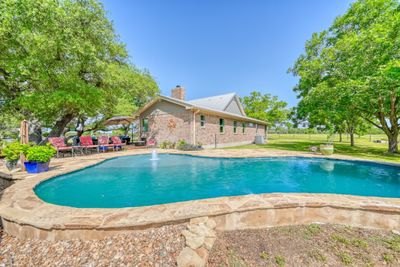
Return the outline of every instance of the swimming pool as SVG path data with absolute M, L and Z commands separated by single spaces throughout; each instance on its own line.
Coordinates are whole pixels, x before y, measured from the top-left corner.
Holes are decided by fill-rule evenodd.
M 149 154 L 114 158 L 103 162 L 97 165 L 47 180 L 36 186 L 34 191 L 43 200 L 53 204 L 83 208 L 110 208 L 135 207 L 217 197 L 264 193 L 286 192 L 291 193 L 299 192 L 306 193 L 331 193 L 400 198 L 400 167 L 352 161 L 295 157 L 259 158 L 211 158 L 182 155 L 162 154 L 159 161 L 150 161 Z

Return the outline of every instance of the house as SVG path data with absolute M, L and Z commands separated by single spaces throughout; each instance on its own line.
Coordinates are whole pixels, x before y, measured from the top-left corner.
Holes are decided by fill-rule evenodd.
M 171 91 L 171 97 L 164 96 L 160 96 L 154 99 L 138 111 L 134 116 L 140 120 L 139 135 L 142 140 L 147 140 L 154 139 L 158 145 L 164 141 L 176 142 L 182 139 L 191 144 L 201 144 L 204 148 L 230 146 L 254 143 L 256 136 L 266 137 L 266 132 L 267 122 L 247 117 L 238 97 L 235 93 L 185 101 L 185 89 L 179 85 Z

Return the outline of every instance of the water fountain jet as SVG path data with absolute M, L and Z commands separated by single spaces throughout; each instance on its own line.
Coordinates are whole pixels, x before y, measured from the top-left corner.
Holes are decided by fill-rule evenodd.
M 154 150 L 153 148 L 152 152 L 152 156 L 150 160 L 155 161 L 159 160 L 158 154 L 155 148 Z

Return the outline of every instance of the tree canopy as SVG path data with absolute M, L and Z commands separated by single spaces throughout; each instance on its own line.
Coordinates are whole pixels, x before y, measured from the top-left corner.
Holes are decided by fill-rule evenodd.
M 306 44 L 305 53 L 299 57 L 290 71 L 300 78 L 295 90 L 300 98 L 299 108 L 303 110 L 305 116 L 311 119 L 327 120 L 336 123 L 353 121 L 354 128 L 361 118 L 371 124 L 383 130 L 388 137 L 389 143 L 388 152 L 398 152 L 397 138 L 399 134 L 400 96 L 400 6 L 398 0 L 359 0 L 351 5 L 349 9 L 344 15 L 337 18 L 330 28 L 320 33 L 315 33 Z
M 2 0 L 0 4 L 0 96 L 2 112 L 17 113 L 30 120 L 52 129 L 50 135 L 59 136 L 67 124 L 76 118 L 97 116 L 101 114 L 105 117 L 113 116 L 123 104 L 131 103 L 130 111 L 136 105 L 140 105 L 158 92 L 158 87 L 149 72 L 137 69 L 131 62 L 124 45 L 118 38 L 100 3 L 95 0 Z
M 251 117 L 268 122 L 272 125 L 277 125 L 275 124 L 281 123 L 287 119 L 289 112 L 287 108 L 287 103 L 279 100 L 277 96 L 272 96 L 269 94 L 264 94 L 264 95 L 259 92 L 254 91 L 248 96 L 241 98 L 242 103 L 247 116 Z

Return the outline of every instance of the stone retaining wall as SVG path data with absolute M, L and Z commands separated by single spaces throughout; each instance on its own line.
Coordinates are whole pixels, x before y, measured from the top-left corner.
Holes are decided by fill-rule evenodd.
M 191 201 L 146 207 L 117 209 L 112 209 L 107 212 L 103 209 L 79 209 L 57 206 L 56 213 L 43 216 L 46 212 L 41 212 L 42 222 L 36 219 L 22 218 L 16 220 L 11 217 L 3 217 L 4 228 L 9 234 L 21 238 L 54 240 L 83 239 L 97 239 L 116 234 L 160 226 L 168 224 L 176 224 L 184 222 L 188 222 L 192 219 L 207 216 L 213 219 L 216 223 L 216 230 L 223 231 L 250 229 L 289 225 L 316 223 L 329 223 L 350 225 L 358 227 L 384 229 L 400 230 L 400 204 L 398 200 L 391 203 L 385 199 L 335 195 L 315 194 L 264 194 L 217 198 L 205 200 Z M 57 220 L 48 220 L 57 215 Z M 34 208 L 29 205 L 28 209 Z M 60 216 L 64 216 L 60 221 Z

